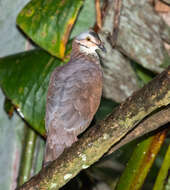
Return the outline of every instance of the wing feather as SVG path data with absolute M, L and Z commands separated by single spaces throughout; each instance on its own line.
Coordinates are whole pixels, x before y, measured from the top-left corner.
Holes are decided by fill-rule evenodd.
M 102 74 L 101 70 L 98 65 L 95 64 L 88 61 L 82 61 L 78 60 L 80 61 L 71 62 L 65 65 L 54 70 L 51 76 L 47 97 L 45 123 L 46 121 L 47 139 L 47 145 L 51 150 L 55 147 L 60 147 L 59 152 L 55 155 L 61 154 L 62 150 L 66 147 L 71 146 L 72 143 L 76 141 L 77 136 L 88 127 L 99 105 L 102 89 Z M 46 150 L 48 152 L 50 151 Z

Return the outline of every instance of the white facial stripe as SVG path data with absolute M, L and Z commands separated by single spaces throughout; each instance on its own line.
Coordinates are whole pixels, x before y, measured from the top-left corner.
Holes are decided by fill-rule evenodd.
M 92 54 L 97 55 L 96 50 L 99 48 L 97 46 L 93 46 L 87 47 L 83 45 L 80 45 L 80 51 L 85 53 L 88 54 Z

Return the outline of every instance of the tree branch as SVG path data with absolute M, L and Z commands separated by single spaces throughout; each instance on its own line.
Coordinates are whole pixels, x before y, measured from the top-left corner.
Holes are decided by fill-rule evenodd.
M 78 174 L 82 169 L 85 169 L 97 161 L 117 142 L 122 138 L 146 117 L 154 111 L 161 107 L 166 106 L 170 103 L 170 67 L 168 67 L 166 71 L 163 72 L 152 80 L 152 81 L 135 93 L 119 106 L 114 109 L 112 114 L 107 117 L 107 118 L 85 132 L 78 142 L 76 143 L 70 148 L 64 151 L 64 153 L 56 160 L 50 164 L 47 168 L 43 168 L 39 173 L 18 189 L 19 190 L 31 190 L 58 189 L 68 182 L 72 178 Z
M 114 7 L 114 20 L 113 18 L 114 22 L 112 35 L 112 39 L 111 37 L 110 40 L 113 48 L 114 47 L 116 46 L 117 39 L 118 37 L 119 27 L 120 21 L 120 17 L 122 6 L 122 0 L 117 0 L 113 3 L 115 4 Z
M 140 137 L 143 136 L 143 135 L 155 130 L 161 126 L 162 126 L 170 122 L 170 105 L 168 105 L 168 106 L 157 112 L 150 115 L 145 119 L 138 124 L 132 131 L 128 133 L 117 143 L 111 148 L 107 154 L 108 155 L 115 151 L 124 145 L 135 139 Z

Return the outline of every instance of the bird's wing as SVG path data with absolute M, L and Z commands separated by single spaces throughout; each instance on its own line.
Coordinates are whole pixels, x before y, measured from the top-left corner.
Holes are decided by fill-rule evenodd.
M 96 66 L 88 62 L 83 64 L 78 64 L 74 63 L 74 65 L 70 63 L 61 67 L 56 69 L 52 74 L 50 81 L 47 98 L 46 111 L 46 127 L 48 134 L 47 140 L 48 146 L 52 149 L 56 146 L 60 147 L 62 143 L 64 147 L 71 146 L 72 143 L 76 141 L 77 135 L 86 129 L 90 123 L 99 105 L 100 101 L 102 84 L 101 77 L 101 73 L 100 69 Z
M 74 130 L 78 130 L 82 127 L 86 127 L 85 125 L 89 124 L 89 120 L 91 121 L 98 107 L 100 101 L 101 91 L 101 73 L 98 67 L 92 65 L 87 62 L 85 66 L 80 65 L 80 69 L 77 64 L 75 70 L 74 66 L 69 63 L 61 68 L 57 68 L 52 74 L 50 82 L 49 87 L 47 98 L 46 111 L 46 127 L 48 131 L 50 123 L 56 121 L 56 128 L 61 127 L 57 125 L 57 122 L 63 122 L 62 126 L 69 131 Z

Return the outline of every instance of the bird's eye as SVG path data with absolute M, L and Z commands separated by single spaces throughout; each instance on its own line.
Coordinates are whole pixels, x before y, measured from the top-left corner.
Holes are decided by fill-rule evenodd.
M 91 40 L 90 37 L 87 37 L 86 40 L 89 41 Z

